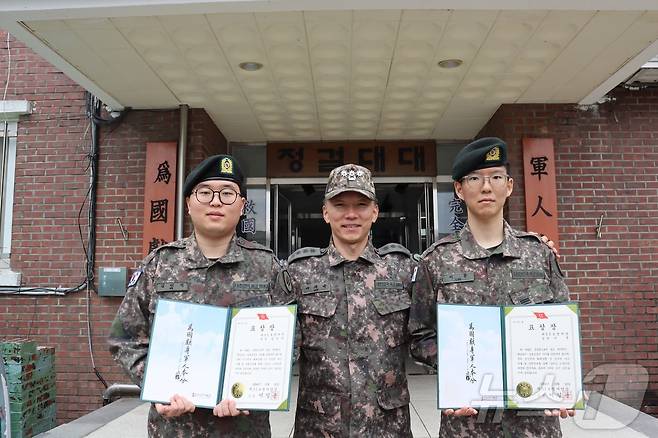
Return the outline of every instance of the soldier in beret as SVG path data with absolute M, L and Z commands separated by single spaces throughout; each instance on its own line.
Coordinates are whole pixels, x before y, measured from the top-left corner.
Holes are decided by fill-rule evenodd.
M 158 297 L 221 306 L 256 306 L 272 304 L 273 298 L 272 291 L 280 270 L 278 261 L 270 249 L 236 237 L 236 227 L 243 211 L 247 194 L 243 174 L 237 162 L 230 155 L 216 155 L 206 159 L 189 173 L 184 184 L 185 201 L 194 229 L 192 236 L 163 245 L 149 254 L 130 280 L 126 294 L 113 323 L 109 339 L 111 353 L 136 384 L 140 385 L 143 377 L 151 327 Z M 173 393 L 169 404 L 153 404 L 149 412 L 147 429 L 149 437 L 269 437 L 271 433 L 268 412 L 242 412 L 237 410 L 233 401 L 222 401 L 214 410 L 195 408 L 190 401 Z
M 324 219 L 331 229 L 331 240 L 327 248 L 303 248 L 289 256 L 287 269 L 292 279 L 290 291 L 291 301 L 297 301 L 301 334 L 299 390 L 294 431 L 296 438 L 340 438 L 357 437 L 398 438 L 411 437 L 409 404 L 410 400 L 405 367 L 408 350 L 408 317 L 412 290 L 426 284 L 426 277 L 407 249 L 395 242 L 376 249 L 369 238 L 370 231 L 378 216 L 378 207 L 370 171 L 358 165 L 348 164 L 332 170 L 327 183 L 322 211 Z
M 467 223 L 462 230 L 431 245 L 421 256 L 426 265 L 431 283 L 431 293 L 414 294 L 410 317 L 411 345 L 412 356 L 423 363 L 437 367 L 436 322 L 436 302 L 485 305 L 533 304 L 568 301 L 568 291 L 554 253 L 534 234 L 512 229 L 503 217 L 503 207 L 513 188 L 513 179 L 508 175 L 507 144 L 499 138 L 482 138 L 467 145 L 456 156 L 452 170 L 455 193 L 466 205 L 468 216 Z M 498 413 L 493 409 L 478 411 L 471 406 L 455 410 L 447 409 L 441 415 L 440 437 L 562 437 L 558 417 L 574 416 L 574 410 L 534 411 L 506 410 Z

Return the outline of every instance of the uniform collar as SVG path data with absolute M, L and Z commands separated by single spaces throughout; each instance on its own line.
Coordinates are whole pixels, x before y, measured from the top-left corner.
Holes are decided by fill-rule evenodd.
M 490 256 L 490 252 L 486 249 L 481 247 L 476 241 L 467 222 L 459 234 L 462 254 L 465 258 L 473 260 L 487 258 Z M 521 249 L 516 238 L 517 232 L 504 220 L 504 237 L 501 248 L 503 257 L 521 258 Z
M 187 259 L 189 269 L 198 269 L 207 268 L 216 263 L 226 264 L 244 261 L 244 256 L 242 252 L 242 248 L 237 244 L 237 239 L 236 235 L 233 236 L 229 244 L 227 252 L 225 255 L 214 261 L 205 257 L 200 248 L 194 234 L 185 239 L 186 261 Z
M 217 262 L 224 264 L 235 263 L 240 262 L 245 260 L 242 247 L 238 245 L 238 237 L 234 234 L 231 240 L 226 254 L 218 259 Z
M 329 263 L 331 267 L 337 266 L 343 262 L 348 261 L 339 252 L 334 245 L 331 239 L 327 252 L 329 259 Z M 369 239 L 367 244 L 359 258 L 373 265 L 379 256 L 375 251 L 375 249 L 370 239 Z

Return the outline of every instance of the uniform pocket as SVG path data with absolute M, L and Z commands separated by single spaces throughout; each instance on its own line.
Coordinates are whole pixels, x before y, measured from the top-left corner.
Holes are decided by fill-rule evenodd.
M 299 390 L 298 403 L 300 408 L 313 411 L 325 415 L 332 416 L 339 414 L 341 405 L 341 395 L 322 391 L 309 391 Z
M 250 307 L 267 306 L 271 304 L 271 286 L 269 282 L 255 281 L 236 281 L 231 284 L 231 291 L 232 299 L 231 306 L 240 307 Z
M 320 432 L 318 431 L 340 432 L 341 428 L 341 407 L 342 403 L 340 394 L 329 393 L 321 391 L 299 391 L 298 400 L 298 409 L 296 419 L 296 426 L 301 432 L 310 431 Z
M 475 277 L 472 272 L 464 272 L 462 273 L 449 273 L 443 276 L 441 290 L 446 302 L 457 304 L 482 304 L 483 300 L 481 295 L 484 291 L 488 290 L 488 286 L 481 280 Z
M 517 305 L 540 304 L 554 301 L 554 294 L 546 280 L 541 279 L 531 281 L 522 281 L 516 280 L 511 282 L 509 296 L 513 304 Z
M 392 348 L 396 347 L 406 342 L 407 336 L 407 325 L 409 309 L 411 305 L 411 299 L 408 293 L 404 290 L 377 290 L 376 296 L 372 300 L 373 305 L 377 311 L 381 319 L 382 328 L 387 345 Z
M 231 306 L 238 307 L 254 307 L 269 306 L 271 303 L 271 297 L 269 293 L 264 293 L 261 291 L 241 291 L 234 294 L 235 298 L 234 302 Z
M 188 301 L 195 302 L 193 298 L 194 298 L 192 294 L 188 291 L 177 291 L 173 292 L 157 292 L 157 299 L 164 299 L 178 301 Z
M 328 318 L 334 316 L 337 306 L 337 299 L 331 295 L 325 294 L 318 294 L 314 295 L 309 295 L 301 297 L 299 301 L 298 308 L 299 313 Z
M 396 312 L 410 308 L 411 304 L 411 299 L 408 293 L 403 290 L 391 290 L 393 291 L 385 290 L 377 290 L 377 296 L 371 300 L 380 316 L 384 316 L 394 312 Z
M 395 387 L 380 389 L 377 393 L 377 400 L 380 407 L 385 410 L 390 410 L 399 408 L 408 405 L 410 402 L 410 396 L 408 388 L 403 386 L 393 386 Z
M 335 314 L 337 306 L 337 299 L 328 293 L 308 295 L 300 297 L 298 304 L 299 322 L 301 326 L 302 338 L 302 346 L 309 347 L 321 347 L 326 341 L 330 333 L 333 318 Z
M 554 294 L 552 290 L 547 283 L 536 283 L 529 286 L 528 291 L 533 303 L 536 304 L 545 303 L 554 301 Z

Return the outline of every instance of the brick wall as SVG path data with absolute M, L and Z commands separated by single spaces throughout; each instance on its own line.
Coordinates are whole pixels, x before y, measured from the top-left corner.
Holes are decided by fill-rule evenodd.
M 557 174 L 561 268 L 566 272 L 572 298 L 580 302 L 583 344 L 583 366 L 585 374 L 601 364 L 629 364 L 643 366 L 650 374 L 650 391 L 645 398 L 645 410 L 657 414 L 655 395 L 658 388 L 658 311 L 656 294 L 658 287 L 658 89 L 629 92 L 618 88 L 612 94 L 616 100 L 588 111 L 577 110 L 574 105 L 502 105 L 478 136 L 494 135 L 503 138 L 511 145 L 510 156 L 515 188 L 509 208 L 510 220 L 514 226 L 525 229 L 525 211 L 523 187 L 521 141 L 523 137 L 548 137 L 554 139 Z M 605 384 L 606 376 L 598 376 L 591 387 L 623 400 L 632 400 L 643 395 L 636 390 L 641 384 L 628 384 L 628 377 L 617 383 L 614 376 Z M 595 227 L 601 214 L 605 214 L 601 237 L 596 237 Z
M 81 244 L 77 237 L 77 209 L 71 206 L 83 203 L 87 184 L 84 136 L 86 127 L 84 91 L 66 76 L 12 38 L 10 45 L 12 65 L 6 99 L 28 100 L 34 103 L 33 115 L 23 118 L 19 124 L 17 148 L 11 267 L 15 270 L 28 273 L 27 284 L 74 285 L 81 283 L 84 273 L 84 265 L 80 263 L 84 256 Z M 8 60 L 6 45 L 0 46 L 0 75 L 4 89 Z M 0 32 L 1 41 L 6 41 L 6 33 Z M 82 223 L 87 223 L 83 214 Z
M 78 213 L 88 189 L 87 157 L 91 135 L 85 115 L 85 91 L 15 39 L 10 37 L 12 64 L 7 99 L 31 100 L 34 104 L 34 113 L 20 120 L 18 129 L 11 268 L 22 273 L 24 286 L 70 287 L 82 283 L 85 271 L 84 254 L 78 232 Z M 41 345 L 54 346 L 56 350 L 57 392 L 57 419 L 59 423 L 70 421 L 100 406 L 103 387 L 92 371 L 87 336 L 88 307 L 91 323 L 96 365 L 108 383 L 129 382 L 107 353 L 106 337 L 121 298 L 99 298 L 92 292 L 88 302 L 86 290 L 63 296 L 20 297 L 15 295 L 0 295 L 0 338 L 31 338 Z M 102 129 L 99 138 L 99 161 L 96 266 L 125 266 L 133 270 L 141 259 L 141 229 L 143 217 L 143 180 L 146 141 L 177 141 L 179 134 L 179 111 L 173 110 L 130 111 L 121 123 Z M 202 160 L 206 154 L 226 152 L 226 140 L 203 109 L 191 109 L 189 113 L 188 138 L 188 170 Z M 0 74 L 2 89 L 7 68 L 7 51 L 4 43 L 0 49 Z M 124 241 L 117 221 L 119 217 L 129 234 L 129 239 Z M 87 208 L 82 213 L 80 222 L 86 239 Z M 0 41 L 6 41 L 6 33 L 0 31 Z M 188 232 L 192 229 L 186 222 L 185 228 Z

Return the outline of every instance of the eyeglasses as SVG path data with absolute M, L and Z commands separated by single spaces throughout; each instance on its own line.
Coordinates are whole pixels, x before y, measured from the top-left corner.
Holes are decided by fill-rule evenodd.
M 234 190 L 230 188 L 224 188 L 218 191 L 213 190 L 209 188 L 201 188 L 194 191 L 195 196 L 198 202 L 204 204 L 210 204 L 213 200 L 216 193 L 219 199 L 222 204 L 227 205 L 232 205 L 236 200 L 240 194 Z
M 488 179 L 491 186 L 497 188 L 503 187 L 510 177 L 505 174 L 495 174 L 488 176 L 484 176 L 476 174 L 472 174 L 466 176 L 461 179 L 461 182 L 472 188 L 479 188 L 483 186 L 485 181 Z

